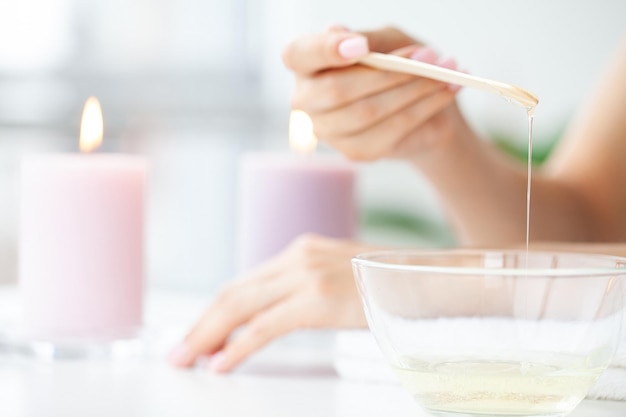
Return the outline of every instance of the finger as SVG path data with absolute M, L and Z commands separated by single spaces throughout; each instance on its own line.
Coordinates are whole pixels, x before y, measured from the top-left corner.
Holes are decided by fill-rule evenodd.
M 412 75 L 380 70 L 359 65 L 339 70 L 331 70 L 320 73 L 313 77 L 299 77 L 291 107 L 303 110 L 311 115 L 318 113 L 331 111 L 357 101 L 361 99 L 407 83 L 416 78 Z M 413 45 L 392 52 L 394 55 L 408 57 L 421 47 Z M 425 62 L 434 63 L 437 59 L 437 55 L 429 48 L 429 52 L 424 57 Z
M 349 158 L 353 160 L 365 161 L 391 155 L 395 146 L 404 138 L 454 101 L 455 92 L 450 91 L 444 83 L 437 91 L 424 98 L 420 99 L 371 128 L 357 135 L 346 138 L 340 138 L 333 141 L 333 146 Z
M 326 30 L 326 32 L 341 32 L 345 33 L 347 32 L 351 32 L 351 30 L 347 27 L 343 25 L 339 24 L 333 24 L 329 26 L 328 26 Z
M 276 305 L 267 311 L 260 314 L 251 321 L 234 340 L 230 341 L 224 348 L 209 361 L 209 369 L 214 372 L 227 372 L 231 370 L 252 354 L 274 339 L 292 331 L 300 326 L 303 314 L 307 314 L 307 305 L 302 303 L 299 299 L 294 297 Z
M 376 95 L 365 98 L 335 111 L 313 117 L 315 133 L 318 138 L 354 136 L 372 127 L 415 102 L 424 98 L 441 89 L 441 84 L 432 80 L 418 79 Z
M 171 363 L 176 366 L 191 366 L 199 355 L 212 353 L 219 349 L 226 341 L 232 332 L 256 314 L 282 298 L 291 288 L 285 286 L 282 282 L 272 279 L 281 268 L 280 261 L 276 259 L 251 273 L 247 278 L 232 284 L 222 291 L 185 338 L 184 342 L 173 350 L 169 358 Z
M 284 64 L 293 71 L 299 74 L 309 75 L 325 69 L 349 66 L 357 62 L 358 58 L 362 57 L 371 50 L 386 53 L 409 45 L 420 44 L 398 29 L 391 27 L 387 27 L 377 30 L 364 32 L 360 34 L 355 33 L 340 25 L 333 25 L 325 32 L 321 34 L 315 34 L 302 37 L 291 43 L 286 47 L 282 55 Z M 374 46 L 370 48 L 370 43 Z
M 440 61 L 438 65 L 445 68 L 453 70 L 457 70 L 457 64 L 455 60 L 451 58 L 449 58 L 444 60 Z M 457 84 L 448 84 L 448 87 L 451 91 L 456 92 L 460 90 L 462 86 L 461 86 Z
M 371 52 L 373 51 L 385 53 L 415 44 L 422 45 L 422 43 L 417 41 L 403 32 L 393 27 L 385 27 L 377 30 L 360 32 L 367 37 Z
M 369 52 L 368 41 L 365 36 L 349 32 L 332 31 L 323 33 L 304 36 L 289 44 L 283 52 L 282 57 L 285 66 L 300 75 L 310 75 L 322 70 L 348 66 L 356 63 L 358 59 Z
M 322 138 L 355 135 L 373 126 L 416 101 L 429 95 L 441 88 L 441 83 L 420 77 L 412 77 L 411 81 L 400 85 L 352 102 L 336 110 L 319 114 L 309 113 L 313 120 L 317 137 Z M 437 58 L 434 54 L 430 59 L 430 63 L 434 63 Z

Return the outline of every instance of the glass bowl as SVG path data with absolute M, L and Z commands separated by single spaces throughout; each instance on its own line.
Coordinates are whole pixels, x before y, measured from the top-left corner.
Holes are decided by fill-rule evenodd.
M 445 417 L 474 416 L 531 416 L 554 417 L 566 415 L 576 407 L 609 364 L 619 343 L 625 300 L 626 258 L 588 254 L 515 250 L 450 250 L 433 251 L 397 251 L 363 254 L 352 259 L 353 270 L 368 322 L 380 348 L 403 385 L 413 396 L 419 405 L 432 414 Z

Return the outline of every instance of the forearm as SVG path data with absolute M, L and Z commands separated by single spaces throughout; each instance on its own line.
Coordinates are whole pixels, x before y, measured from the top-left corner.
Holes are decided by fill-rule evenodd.
M 463 244 L 478 245 L 506 244 L 526 241 L 526 229 L 527 166 L 509 158 L 491 145 L 480 139 L 459 115 L 454 117 L 455 139 L 446 141 L 443 146 L 435 146 L 413 158 L 414 165 L 431 181 L 438 193 Z M 535 168 L 531 189 L 530 240 L 588 241 L 593 240 L 591 217 L 582 197 L 566 185 L 543 175 Z
M 545 167 L 547 173 L 557 181 L 574 189 L 581 195 L 590 207 L 589 213 L 593 223 L 593 240 L 609 242 L 626 241 L 626 195 L 623 188 L 626 183 L 626 165 L 623 160 L 626 153 L 626 38 L 622 47 L 588 101 L 573 118 L 574 123 L 567 130 Z

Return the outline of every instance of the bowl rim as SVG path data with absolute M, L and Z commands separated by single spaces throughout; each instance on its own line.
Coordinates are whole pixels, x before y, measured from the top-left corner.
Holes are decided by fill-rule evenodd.
M 588 257 L 610 261 L 615 261 L 615 267 L 547 268 L 504 267 L 473 267 L 451 266 L 395 264 L 371 259 L 373 258 L 392 255 L 422 257 L 448 255 L 476 255 L 490 253 L 503 255 L 508 254 L 523 254 L 527 253 L 526 249 L 488 249 L 441 248 L 439 249 L 411 249 L 389 250 L 366 252 L 355 255 L 351 261 L 354 268 L 363 267 L 409 272 L 426 272 L 435 274 L 456 275 L 510 276 L 529 277 L 575 277 L 579 278 L 622 275 L 626 275 L 626 257 L 596 253 L 555 250 L 528 250 L 528 254 L 539 255 L 553 255 L 581 257 Z

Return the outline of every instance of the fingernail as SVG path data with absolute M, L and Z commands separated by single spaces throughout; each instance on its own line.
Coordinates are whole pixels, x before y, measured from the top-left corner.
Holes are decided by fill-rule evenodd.
M 328 25 L 327 31 L 332 32 L 351 32 L 351 30 L 347 27 L 343 25 L 339 24 L 333 24 L 329 26 Z
M 438 59 L 438 54 L 431 48 L 427 47 L 423 47 L 412 53 L 410 57 L 411 59 L 422 62 L 432 64 L 436 63 Z
M 458 65 L 456 61 L 455 60 L 451 58 L 446 58 L 448 59 L 440 60 L 437 64 L 438 66 L 449 69 L 453 70 L 457 70 Z M 453 92 L 458 92 L 461 88 L 461 86 L 457 84 L 448 84 L 448 89 Z
M 183 343 L 182 343 L 172 349 L 168 355 L 168 362 L 175 366 L 186 366 L 189 358 L 189 350 L 187 346 Z
M 451 58 L 446 58 L 448 59 L 440 60 L 437 64 L 438 66 L 449 69 L 456 70 L 457 66 L 457 64 L 455 60 Z
M 225 356 L 224 352 L 219 352 L 210 357 L 207 367 L 210 372 L 219 373 L 226 371 L 226 367 Z
M 344 58 L 348 59 L 352 59 L 360 57 L 365 55 L 369 52 L 369 48 L 367 38 L 360 36 L 354 36 L 356 37 L 351 37 L 344 40 L 339 44 L 338 49 L 339 54 Z

